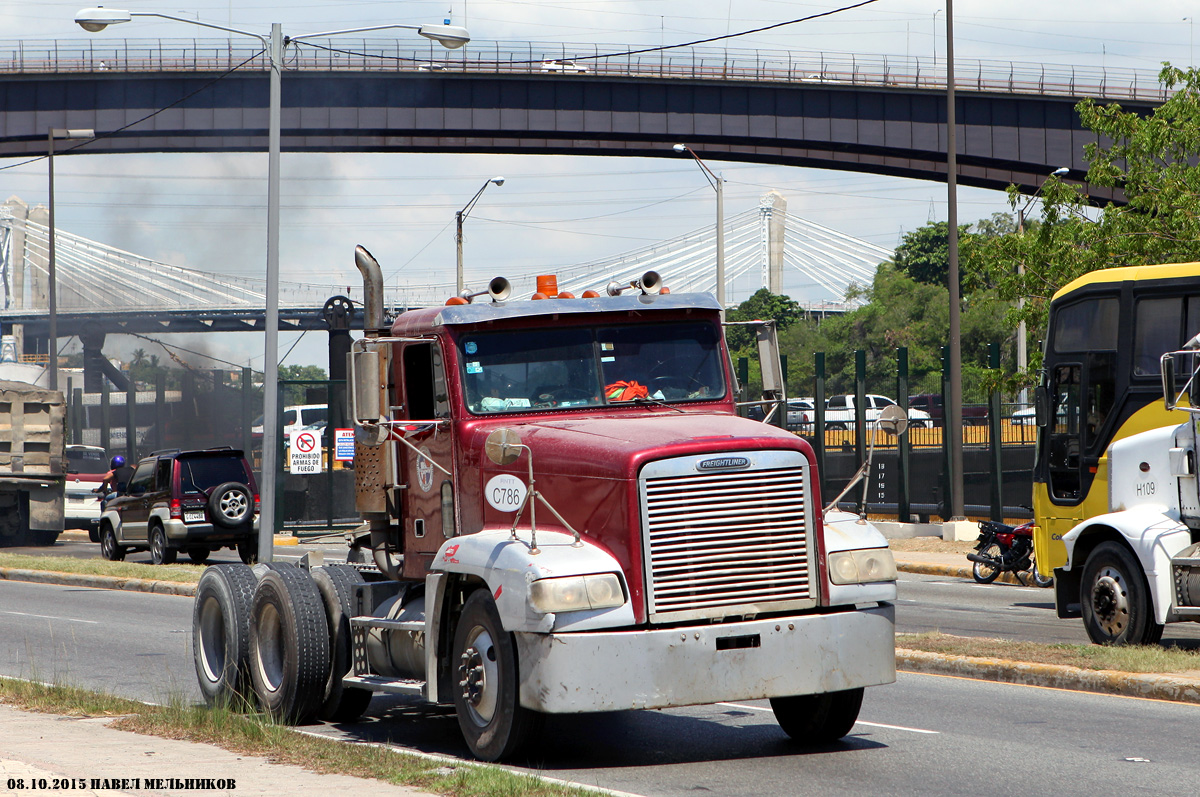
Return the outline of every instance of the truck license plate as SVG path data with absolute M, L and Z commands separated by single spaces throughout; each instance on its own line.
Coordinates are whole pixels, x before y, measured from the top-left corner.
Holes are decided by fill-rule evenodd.
M 184 513 L 184 522 L 200 522 L 204 521 L 204 511 L 190 511 Z

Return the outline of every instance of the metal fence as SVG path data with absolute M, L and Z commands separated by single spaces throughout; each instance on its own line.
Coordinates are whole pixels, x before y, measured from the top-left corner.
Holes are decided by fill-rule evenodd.
M 867 489 L 855 488 L 841 504 L 858 512 L 896 516 L 903 522 L 938 515 L 948 520 L 950 443 L 944 418 L 911 418 L 906 434 L 894 438 L 874 428 L 863 399 L 872 393 L 890 396 L 902 407 L 909 408 L 908 350 L 896 349 L 896 378 L 883 386 L 866 384 L 866 351 L 855 351 L 854 419 L 826 418 L 827 378 L 824 352 L 814 354 L 814 379 L 811 392 L 813 406 L 804 422 L 788 424 L 787 414 L 776 410 L 769 420 L 806 438 L 813 446 L 821 479 L 821 495 L 827 499 L 839 493 L 844 483 L 866 459 L 872 443 L 876 453 Z M 968 515 L 998 519 L 1031 517 L 1033 461 L 1037 431 L 1030 407 L 1005 401 L 997 390 L 987 397 L 985 414 L 962 426 L 964 459 L 964 501 Z M 942 408 L 947 406 L 948 373 L 944 364 L 938 394 Z M 998 343 L 989 345 L 989 366 L 998 370 L 1000 362 Z M 741 384 L 745 385 L 748 362 L 738 362 Z M 794 410 L 790 415 L 799 420 L 800 413 Z
M 422 47 L 400 39 L 341 37 L 296 42 L 286 51 L 286 70 L 341 71 L 413 71 L 433 73 L 556 74 L 574 78 L 609 77 L 786 82 L 835 87 L 842 85 L 945 90 L 946 66 L 944 59 L 908 56 L 781 50 L 690 47 L 632 49 L 624 45 L 593 44 L 587 46 L 476 40 L 460 51 L 448 52 L 432 42 Z M 244 37 L 233 39 L 112 39 L 0 41 L 0 72 L 21 74 L 123 72 L 221 72 L 240 65 L 247 70 L 268 70 L 265 49 Z M 955 59 L 955 90 L 1161 102 L 1173 94 L 1160 84 L 1157 71 L 975 59 Z

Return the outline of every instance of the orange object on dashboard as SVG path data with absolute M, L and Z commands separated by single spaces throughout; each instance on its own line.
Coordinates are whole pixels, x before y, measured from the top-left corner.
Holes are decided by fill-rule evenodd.
M 649 398 L 649 392 L 647 387 L 632 380 L 628 381 L 623 380 L 610 384 L 605 387 L 605 395 L 607 399 L 617 401 L 630 401 L 640 398 Z

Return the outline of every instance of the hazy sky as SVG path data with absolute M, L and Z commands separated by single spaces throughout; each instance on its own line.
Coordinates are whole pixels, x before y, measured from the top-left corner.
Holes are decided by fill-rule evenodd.
M 465 254 L 469 284 L 481 284 L 496 274 L 522 279 L 553 265 L 591 261 L 667 239 L 712 223 L 714 196 L 695 164 L 672 154 L 666 140 L 662 159 L 513 155 L 283 154 L 281 270 L 284 280 L 358 285 L 352 247 L 361 242 L 380 259 L 390 284 L 454 283 L 453 215 L 489 177 L 504 175 L 506 183 L 489 189 L 467 222 Z M 56 160 L 56 220 L 59 228 L 172 264 L 224 273 L 261 275 L 265 262 L 266 153 L 176 155 L 100 155 Z M 214 0 L 154 2 L 108 0 L 108 6 L 179 15 L 267 34 L 271 22 L 282 22 L 286 35 L 389 23 L 424 24 L 450 20 L 468 27 L 477 48 L 490 41 L 554 43 L 616 51 L 626 46 L 672 44 L 759 27 L 837 8 L 843 3 L 789 2 L 782 0 L 508 0 L 289 2 Z M 955 6 L 955 50 L 959 65 L 977 59 L 1156 71 L 1163 60 L 1184 66 L 1193 60 L 1193 2 L 986 2 L 960 0 Z M 726 214 L 752 209 L 766 190 L 776 189 L 788 197 L 788 212 L 891 249 L 905 232 L 946 216 L 944 184 L 824 170 L 711 162 L 726 178 Z M 729 48 L 944 58 L 944 3 L 882 0 L 853 11 L 728 41 Z M 9 50 L 19 41 L 83 40 L 89 36 L 71 21 L 85 1 L 0 0 L 0 49 Z M 184 336 L 165 336 L 164 341 L 209 351 L 237 363 L 262 368 L 261 335 L 223 336 L 202 343 Z M 139 20 L 93 35 L 97 40 L 211 37 L 205 30 L 180 23 Z M 47 199 L 45 162 L 0 172 L 0 192 L 36 205 Z M 1008 208 L 1003 192 L 959 188 L 959 217 L 963 224 Z M 325 337 L 311 332 L 284 362 L 325 364 Z M 143 341 L 123 343 L 113 338 L 106 354 L 141 348 L 163 355 Z M 281 354 L 292 346 L 294 336 L 283 335 Z

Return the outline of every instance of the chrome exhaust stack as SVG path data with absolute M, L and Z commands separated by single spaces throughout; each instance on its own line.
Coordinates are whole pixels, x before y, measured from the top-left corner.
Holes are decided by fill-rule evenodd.
M 381 268 L 377 261 L 365 247 L 358 244 L 355 248 L 355 264 L 362 275 L 364 287 L 364 330 L 368 336 L 376 336 L 383 325 L 384 311 L 384 284 Z

